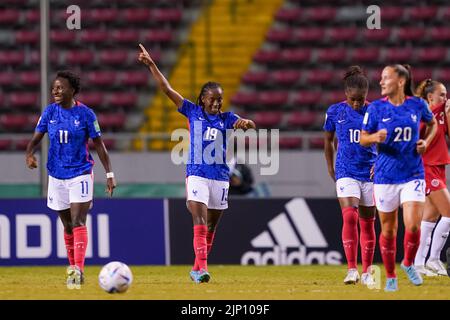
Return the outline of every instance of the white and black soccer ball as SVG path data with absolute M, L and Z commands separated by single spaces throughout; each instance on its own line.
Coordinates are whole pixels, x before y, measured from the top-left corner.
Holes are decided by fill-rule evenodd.
M 129 267 L 125 264 L 117 261 L 113 261 L 105 265 L 101 270 L 98 278 L 100 287 L 104 290 L 109 293 L 123 293 L 127 291 L 131 284 L 133 279 L 132 273 Z

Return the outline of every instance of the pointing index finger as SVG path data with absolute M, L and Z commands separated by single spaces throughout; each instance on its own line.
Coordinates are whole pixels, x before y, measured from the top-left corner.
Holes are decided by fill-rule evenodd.
M 139 46 L 141 50 L 144 54 L 148 54 L 148 52 L 142 44 L 139 44 Z

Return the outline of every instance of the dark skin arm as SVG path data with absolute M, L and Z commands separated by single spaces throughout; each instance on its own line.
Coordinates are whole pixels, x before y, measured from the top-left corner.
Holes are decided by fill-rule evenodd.
M 26 150 L 26 164 L 29 169 L 32 169 L 37 168 L 38 163 L 36 158 L 34 155 L 35 152 L 37 147 L 44 136 L 46 134 L 36 131 L 32 137 L 32 138 L 28 144 Z
M 233 124 L 233 128 L 236 129 L 241 129 L 245 130 L 250 129 L 256 129 L 256 127 L 255 123 L 251 120 L 247 119 L 242 119 L 243 118 L 236 120 L 237 121 Z
M 176 91 L 173 89 L 168 81 L 160 71 L 151 57 L 149 53 L 142 44 L 138 44 L 141 50 L 138 57 L 138 60 L 143 63 L 149 68 L 151 73 L 153 77 L 156 81 L 159 87 L 175 105 L 179 108 L 182 106 L 184 98 Z
M 327 164 L 328 172 L 331 178 L 335 181 L 334 157 L 335 150 L 334 149 L 334 142 L 335 132 L 333 131 L 325 131 L 324 134 L 324 152 Z
M 109 155 L 101 137 L 97 137 L 97 138 L 92 139 L 97 153 L 102 164 L 106 172 L 112 172 L 112 169 L 110 160 Z M 113 196 L 113 191 L 116 186 L 116 183 L 115 178 L 107 178 L 107 184 L 105 192 L 109 194 L 109 196 Z

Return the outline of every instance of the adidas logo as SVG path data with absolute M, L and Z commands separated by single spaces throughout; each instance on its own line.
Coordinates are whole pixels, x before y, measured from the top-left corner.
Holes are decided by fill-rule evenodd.
M 248 251 L 243 254 L 241 258 L 241 264 L 244 265 L 252 264 L 257 265 L 266 265 L 271 264 L 276 265 L 307 264 L 326 264 L 337 265 L 342 263 L 342 254 L 337 251 L 326 251 L 328 244 L 305 200 L 302 198 L 295 198 L 287 203 L 285 206 L 287 214 L 283 212 L 278 215 L 268 222 L 268 231 L 264 231 L 260 234 L 251 240 L 251 245 L 259 251 Z M 322 250 L 307 250 L 310 248 L 319 248 Z

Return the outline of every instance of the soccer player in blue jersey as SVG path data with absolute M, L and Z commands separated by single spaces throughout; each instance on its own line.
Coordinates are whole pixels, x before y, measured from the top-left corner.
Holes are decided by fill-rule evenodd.
M 173 89 L 165 77 L 159 70 L 146 49 L 140 44 L 140 50 L 138 60 L 148 66 L 152 75 L 161 89 L 177 107 L 179 112 L 188 118 L 190 130 L 190 151 L 186 176 L 187 206 L 193 218 L 195 263 L 190 275 L 191 279 L 196 283 L 207 282 L 211 279 L 207 266 L 207 256 L 211 249 L 217 225 L 224 211 L 228 207 L 229 169 L 225 159 L 227 145 L 226 134 L 227 129 L 245 129 L 256 128 L 253 121 L 241 118 L 232 112 L 221 112 L 223 91 L 220 85 L 214 82 L 207 82 L 202 88 L 195 104 L 183 97 Z M 207 150 L 213 150 L 208 156 Z
M 373 197 L 373 183 L 370 177 L 370 172 L 376 157 L 376 150 L 375 146 L 364 147 L 360 145 L 360 129 L 368 104 L 366 100 L 369 82 L 359 66 L 351 66 L 344 76 L 344 85 L 346 100 L 332 105 L 328 108 L 324 125 L 325 137 L 324 151 L 330 176 L 336 183 L 336 189 L 343 216 L 342 241 L 348 265 L 348 272 L 344 280 L 344 284 L 356 284 L 360 279 L 357 267 L 358 237 L 358 215 L 361 232 L 360 243 L 361 247 L 362 267 L 361 283 L 367 285 L 374 283 L 368 268 L 372 265 L 376 239 L 374 226 L 375 216 L 375 209 Z M 334 141 L 336 135 L 338 143 L 336 162 L 334 164 Z
M 47 206 L 57 212 L 64 226 L 64 237 L 70 265 L 67 269 L 67 285 L 81 284 L 84 282 L 84 262 L 88 238 L 86 224 L 87 214 L 92 205 L 94 183 L 92 170 L 94 162 L 88 148 L 88 138 L 92 139 L 98 155 L 106 171 L 107 185 L 107 192 L 111 197 L 116 184 L 108 153 L 102 140 L 100 128 L 94 112 L 88 107 L 75 99 L 75 95 L 80 91 L 80 78 L 73 72 L 67 70 L 58 72 L 56 78 L 53 82 L 51 92 L 55 102 L 47 106 L 39 120 L 33 136 L 26 149 L 26 164 L 30 169 L 37 168 L 37 160 L 34 153 L 38 145 L 47 132 L 49 137 L 49 146 L 47 167 L 49 176 Z
M 361 135 L 361 145 L 366 146 L 378 143 L 378 156 L 376 160 L 374 171 L 374 194 L 381 224 L 381 234 L 379 239 L 380 249 L 387 276 L 385 291 L 398 291 L 398 283 L 395 271 L 396 242 L 398 219 L 398 207 L 403 206 L 403 219 L 405 228 L 404 243 L 404 257 L 400 267 L 405 271 L 410 281 L 415 285 L 421 285 L 423 281 L 421 276 L 415 269 L 413 263 L 420 241 L 420 227 L 425 199 L 425 190 L 424 169 L 421 156 L 430 144 L 436 132 L 437 126 L 436 121 L 427 104 L 423 99 L 413 96 L 411 71 L 408 65 L 393 64 L 385 67 L 381 75 L 381 95 L 385 97 L 370 104 L 364 117 Z M 419 138 L 419 126 L 421 121 L 425 122 L 426 128 L 423 138 Z

